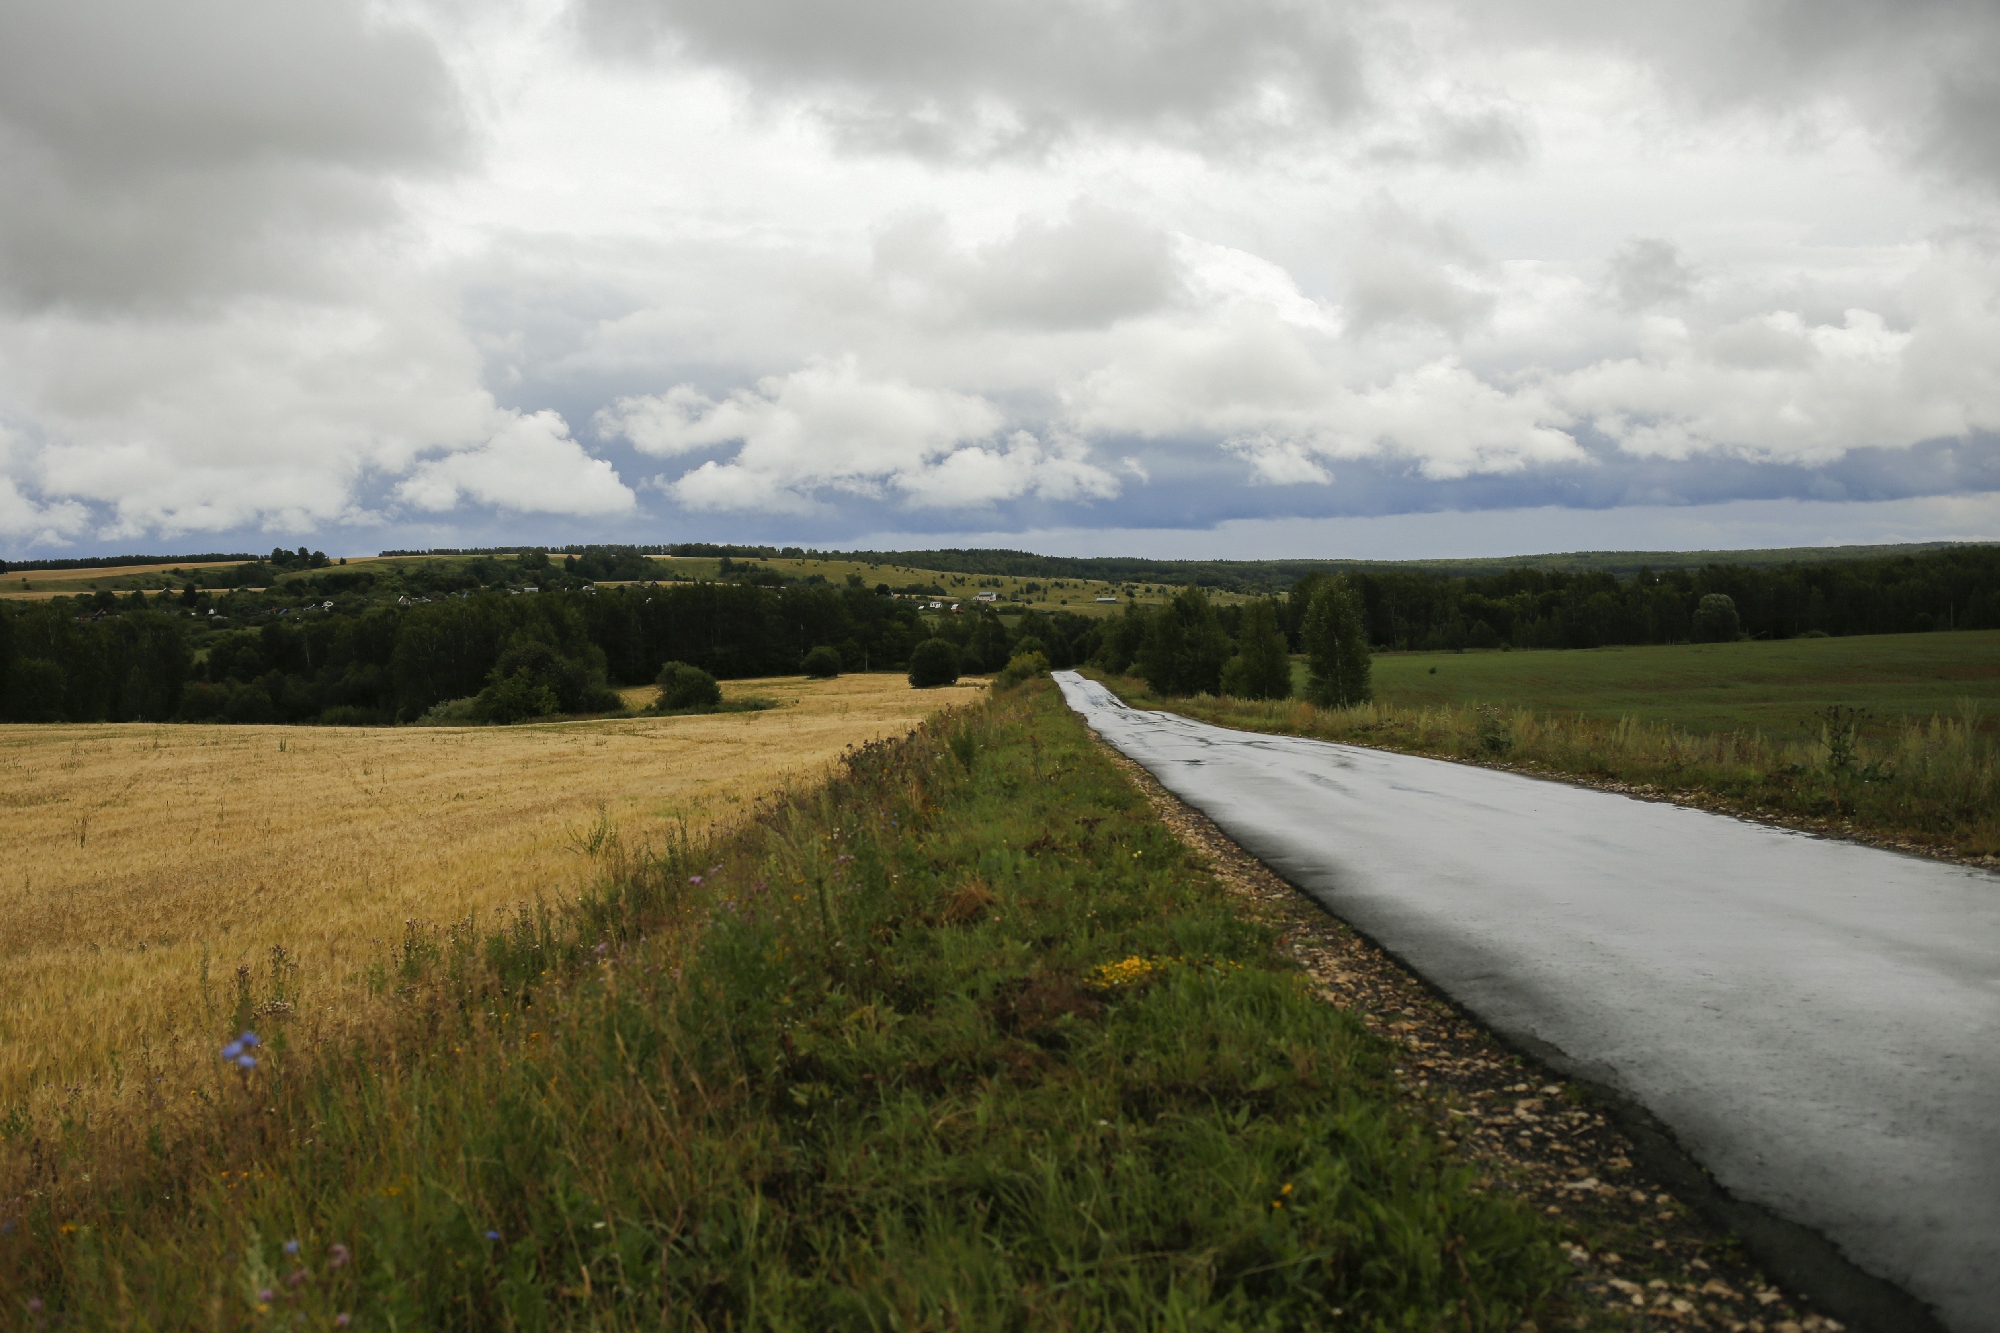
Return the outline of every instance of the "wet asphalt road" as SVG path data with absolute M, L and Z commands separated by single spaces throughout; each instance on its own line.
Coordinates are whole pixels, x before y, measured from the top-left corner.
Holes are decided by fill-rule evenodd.
M 1481 768 L 1314 741 L 1230 731 L 1169 714 L 1130 710 L 1097 683 L 1060 671 L 1056 681 L 1092 728 L 1265 863 L 1384 946 L 1501 1034 L 1558 1052 L 1551 1062 L 1634 1099 L 1658 1117 L 1729 1192 L 1825 1235 L 1855 1264 L 1931 1304 L 1958 1333 L 2000 1333 L 2000 876 L 1662 804 Z

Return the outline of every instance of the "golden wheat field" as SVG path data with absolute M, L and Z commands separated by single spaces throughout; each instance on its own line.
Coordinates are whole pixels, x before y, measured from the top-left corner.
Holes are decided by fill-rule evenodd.
M 367 968 L 386 959 L 411 920 L 441 922 L 572 893 L 592 879 L 591 849 L 611 830 L 627 847 L 726 822 L 769 790 L 820 778 L 845 747 L 906 730 L 939 708 L 972 698 L 978 684 L 915 692 L 900 676 L 850 675 L 832 681 L 774 680 L 727 683 L 727 697 L 758 696 L 780 705 L 768 711 L 477 728 L 339 728 L 152 724 L 0 726 L 0 812 L 8 855 L 0 866 L 0 1109 L 78 1101 L 95 1106 L 144 1084 L 148 1093 L 187 1085 L 224 1034 L 239 966 L 265 971 L 276 946 L 295 964 L 302 1012 L 335 1013 L 365 996 Z

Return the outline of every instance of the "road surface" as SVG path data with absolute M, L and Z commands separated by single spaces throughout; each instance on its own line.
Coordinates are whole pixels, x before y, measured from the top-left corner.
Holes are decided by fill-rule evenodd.
M 1658 803 L 1482 768 L 1315 741 L 1239 732 L 1125 706 L 1100 685 L 1064 671 L 1055 679 L 1091 727 L 1266 864 L 1395 954 L 1489 1026 L 1649 1109 L 1728 1192 L 1826 1236 L 1856 1265 L 1930 1304 L 1956 1333 L 2000 1333 L 2000 876 Z

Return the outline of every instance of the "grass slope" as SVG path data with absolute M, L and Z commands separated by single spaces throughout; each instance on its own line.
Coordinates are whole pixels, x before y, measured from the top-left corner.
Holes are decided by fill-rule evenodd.
M 390 987 L 393 1017 L 358 1040 L 316 1039 L 309 1023 L 267 1029 L 266 1059 L 254 1072 L 216 1066 L 211 1117 L 171 1144 L 48 1125 L 11 1128 L 0 1195 L 22 1211 L 0 1241 L 0 1289 L 78 1327 L 328 1328 L 612 1328 L 1499 1329 L 1547 1314 L 1563 1276 L 1544 1224 L 1514 1200 L 1483 1192 L 1392 1097 L 1389 1051 L 1277 957 L 1270 929 L 1243 920 L 1042 683 L 856 754 L 843 781 L 771 808 L 745 833 L 713 850 L 665 849 L 567 915 L 525 914 L 502 932 L 410 940 Z

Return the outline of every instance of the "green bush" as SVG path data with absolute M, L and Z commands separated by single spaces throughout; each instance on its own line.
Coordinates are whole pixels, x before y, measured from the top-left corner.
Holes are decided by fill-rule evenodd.
M 837 650 L 829 646 L 821 645 L 807 653 L 802 664 L 803 674 L 812 679 L 829 679 L 837 677 L 843 669 L 842 657 Z
M 707 672 L 684 662 L 670 661 L 663 665 L 655 680 L 661 692 L 653 708 L 657 713 L 716 707 L 721 701 L 721 691 L 715 678 Z
M 1027 680 L 1046 675 L 1050 669 L 1050 664 L 1046 656 L 1040 651 L 1030 651 L 1013 657 L 996 677 L 997 683 L 1004 687 L 1016 686 Z
M 958 649 L 947 640 L 932 638 L 920 643 L 911 651 L 909 681 L 914 688 L 926 688 L 955 684 L 960 676 L 960 659 Z
M 1726 594 L 1711 593 L 1702 597 L 1692 621 L 1692 638 L 1697 642 L 1734 642 L 1740 635 L 1740 618 L 1733 599 Z
M 561 708 L 555 692 L 547 682 L 532 672 L 523 670 L 494 680 L 472 701 L 475 720 L 498 724 L 510 724 L 556 714 Z
M 611 711 L 622 706 L 618 696 L 603 685 L 600 652 L 595 654 L 599 661 L 596 666 L 566 655 L 541 639 L 520 639 L 503 651 L 475 702 L 475 714 L 481 722 L 510 723 L 554 714 Z
M 443 701 L 433 706 L 416 720 L 416 725 L 427 726 L 461 726 L 474 725 L 481 721 L 476 697 L 467 697 Z

